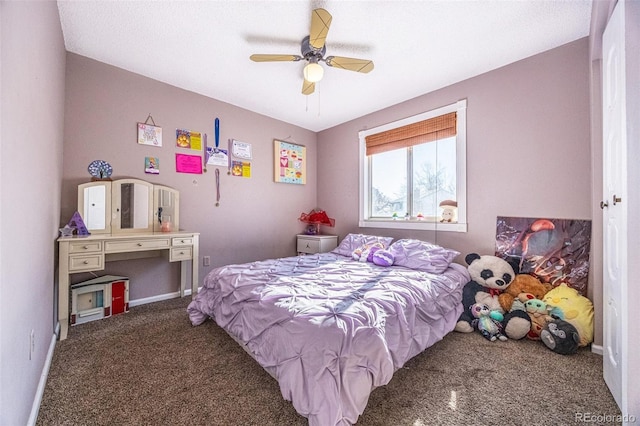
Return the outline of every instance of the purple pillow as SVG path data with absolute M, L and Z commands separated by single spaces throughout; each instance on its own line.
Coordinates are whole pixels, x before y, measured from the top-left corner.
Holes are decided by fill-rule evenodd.
M 374 243 L 378 242 L 382 244 L 384 248 L 387 248 L 393 239 L 392 237 L 385 237 L 361 234 L 355 234 L 349 233 L 341 242 L 338 247 L 330 252 L 348 257 L 352 257 L 354 250 L 365 245 L 371 245 Z
M 385 249 L 378 249 L 374 254 L 372 258 L 372 262 L 377 265 L 386 267 L 390 266 L 394 264 L 394 256 L 389 250 Z
M 417 270 L 439 274 L 445 271 L 449 266 L 456 256 L 460 254 L 458 251 L 442 247 L 435 244 L 413 239 L 401 239 L 394 242 L 388 249 L 393 255 L 395 259 L 394 264 Z

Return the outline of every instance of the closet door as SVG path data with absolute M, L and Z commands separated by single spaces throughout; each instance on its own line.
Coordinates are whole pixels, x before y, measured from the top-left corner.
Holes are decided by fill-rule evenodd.
M 627 165 L 625 60 L 625 2 L 619 0 L 603 35 L 603 195 L 605 199 L 601 205 L 603 212 L 603 329 L 604 340 L 603 369 L 604 378 L 616 401 L 624 415 L 627 403 L 623 389 L 627 389 L 629 376 L 627 373 L 629 352 L 627 335 L 629 306 L 626 299 L 627 289 L 627 190 L 626 185 Z

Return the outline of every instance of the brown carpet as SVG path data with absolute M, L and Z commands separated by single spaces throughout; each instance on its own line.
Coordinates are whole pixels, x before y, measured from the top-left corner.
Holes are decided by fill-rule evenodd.
M 198 327 L 191 326 L 186 313 L 189 297 L 135 307 L 128 313 L 94 322 L 71 327 L 68 339 L 57 343 L 36 425 L 307 425 L 307 420 L 296 413 L 290 402 L 283 400 L 277 383 L 219 327 L 211 320 Z M 574 355 L 564 356 L 553 353 L 540 342 L 526 341 L 489 342 L 476 333 L 462 334 L 454 332 L 410 361 L 396 373 L 390 383 L 373 391 L 358 425 L 573 425 L 585 413 L 590 413 L 591 424 L 616 424 L 614 416 L 621 415 L 602 378 L 602 357 L 585 348 Z

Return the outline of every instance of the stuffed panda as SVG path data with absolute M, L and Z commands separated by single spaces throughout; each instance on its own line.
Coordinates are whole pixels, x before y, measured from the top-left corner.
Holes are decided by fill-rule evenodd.
M 509 338 L 517 340 L 526 336 L 531 327 L 531 320 L 526 311 L 516 309 L 505 313 L 498 300 L 498 296 L 509 286 L 516 276 L 518 268 L 517 263 L 511 264 L 505 260 L 496 256 L 486 255 L 480 255 L 472 252 L 465 257 L 471 279 L 463 288 L 463 312 L 459 318 L 455 328 L 456 331 L 468 333 L 473 331 L 472 323 L 474 318 L 470 310 L 471 306 L 477 303 L 487 305 L 491 311 L 497 311 L 503 314 L 502 326 L 504 334 Z

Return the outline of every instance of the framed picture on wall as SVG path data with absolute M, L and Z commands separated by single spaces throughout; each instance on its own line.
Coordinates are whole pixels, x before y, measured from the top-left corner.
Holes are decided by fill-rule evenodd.
M 306 147 L 300 145 L 278 140 L 274 140 L 274 181 L 279 183 L 306 184 Z
M 138 144 L 149 145 L 158 147 L 162 147 L 162 128 L 158 126 L 153 125 L 146 123 L 142 123 L 138 122 L 137 125 L 138 132 L 138 136 L 137 140 Z

